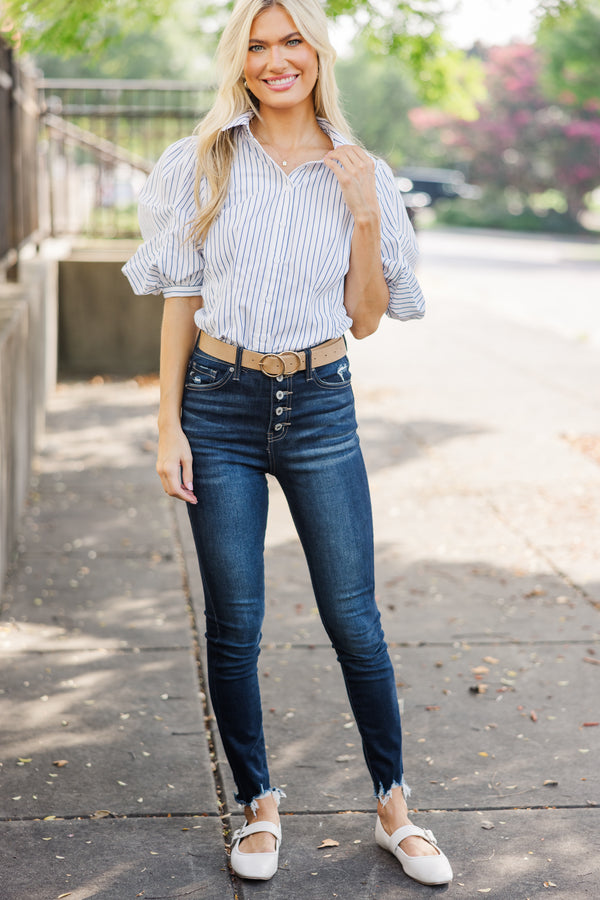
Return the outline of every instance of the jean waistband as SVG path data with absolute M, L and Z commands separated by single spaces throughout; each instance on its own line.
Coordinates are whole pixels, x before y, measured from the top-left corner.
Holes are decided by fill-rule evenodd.
M 242 349 L 241 367 L 260 371 L 269 377 L 276 377 L 282 375 L 288 375 L 307 369 L 306 351 L 284 351 L 280 353 L 261 353 L 250 350 Z M 346 353 L 346 344 L 343 337 L 331 339 L 310 349 L 311 359 L 311 366 L 318 367 L 342 358 Z M 238 347 L 210 336 L 201 331 L 196 346 L 201 350 L 209 355 L 226 362 L 234 364 L 237 358 Z

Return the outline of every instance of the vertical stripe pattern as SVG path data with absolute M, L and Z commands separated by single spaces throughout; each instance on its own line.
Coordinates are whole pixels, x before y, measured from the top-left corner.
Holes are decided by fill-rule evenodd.
M 236 129 L 237 152 L 233 164 L 227 200 L 201 248 L 193 245 L 186 237 L 195 214 L 194 183 L 196 160 L 196 137 L 184 138 L 166 149 L 148 179 L 140 197 L 139 216 L 144 242 L 123 269 L 137 295 L 163 293 L 165 297 L 202 295 L 205 304 L 196 314 L 197 325 L 214 337 L 262 352 L 302 349 L 341 335 L 352 325 L 343 305 L 345 277 L 349 263 L 353 221 L 334 173 L 321 161 L 303 164 L 286 174 L 266 153 L 249 130 L 250 114 L 244 114 L 228 126 Z M 413 270 L 417 255 L 414 233 L 389 165 L 377 158 L 375 173 L 381 212 L 381 251 L 384 274 L 391 295 L 387 315 L 400 320 L 423 317 L 424 299 Z M 346 142 L 325 120 L 318 122 L 336 146 Z

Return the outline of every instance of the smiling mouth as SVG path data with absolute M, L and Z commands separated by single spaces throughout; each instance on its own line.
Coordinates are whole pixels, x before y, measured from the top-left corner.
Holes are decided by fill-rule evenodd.
M 295 83 L 295 82 L 299 76 L 296 74 L 290 75 L 273 78 L 265 79 L 264 78 L 264 82 L 270 87 L 278 88 L 281 87 L 286 87 L 290 86 Z

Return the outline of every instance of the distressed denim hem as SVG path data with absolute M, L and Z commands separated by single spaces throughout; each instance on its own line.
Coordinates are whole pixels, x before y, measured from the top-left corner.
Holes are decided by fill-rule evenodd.
M 389 789 L 385 790 L 382 784 L 379 785 L 379 789 L 374 792 L 374 797 L 378 800 L 384 808 L 391 797 L 391 793 L 394 788 L 400 787 L 406 800 L 411 796 L 411 789 L 408 785 L 403 776 L 401 782 L 401 783 L 394 781 Z
M 265 790 L 261 786 L 261 791 L 248 801 L 240 799 L 239 795 L 235 795 L 235 799 L 238 804 L 242 806 L 249 806 L 254 814 L 256 815 L 258 808 L 258 801 L 270 795 L 274 797 L 277 806 L 279 806 L 281 798 L 285 798 L 286 794 L 280 788 L 276 787 Z

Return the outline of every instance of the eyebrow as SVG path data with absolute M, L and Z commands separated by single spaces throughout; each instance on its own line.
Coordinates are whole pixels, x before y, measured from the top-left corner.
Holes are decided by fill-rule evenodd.
M 284 42 L 294 37 L 302 37 L 298 31 L 295 31 L 281 38 L 280 38 L 278 42 Z M 263 44 L 269 43 L 263 39 L 257 38 L 252 38 L 252 36 L 249 40 L 249 45 L 258 43 Z

